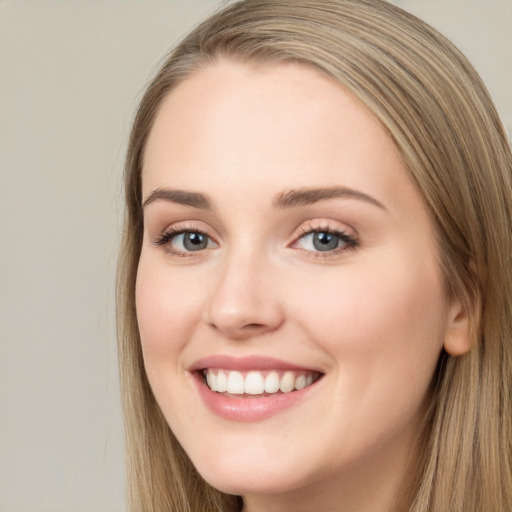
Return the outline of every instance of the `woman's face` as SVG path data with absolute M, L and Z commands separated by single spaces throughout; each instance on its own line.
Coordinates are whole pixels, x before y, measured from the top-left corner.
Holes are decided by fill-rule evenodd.
M 336 492 L 351 489 L 362 495 L 382 493 L 397 485 L 428 402 L 429 388 L 439 355 L 460 308 L 444 292 L 432 226 L 421 198 L 409 178 L 396 148 L 379 123 L 343 88 L 313 70 L 295 63 L 261 67 L 222 61 L 193 74 L 164 100 L 148 140 L 143 167 L 144 238 L 136 286 L 137 313 L 147 374 L 156 398 L 174 434 L 206 481 L 223 491 L 250 496 L 291 496 L 326 488 Z M 376 479 L 383 481 L 369 492 L 368 485 Z

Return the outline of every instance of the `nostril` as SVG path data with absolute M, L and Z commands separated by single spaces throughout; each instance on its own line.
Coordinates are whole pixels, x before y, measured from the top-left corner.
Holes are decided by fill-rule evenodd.
M 218 331 L 231 338 L 238 338 L 243 339 L 276 330 L 283 323 L 284 319 L 283 314 L 278 305 L 274 304 L 269 301 L 262 304 L 255 301 L 245 301 L 222 300 L 219 294 L 217 302 L 213 301 L 210 307 L 205 308 L 204 320 L 206 324 Z
M 268 332 L 274 331 L 277 327 L 273 325 L 267 325 L 264 323 L 253 322 L 249 323 L 242 323 L 239 325 L 231 325 L 227 323 L 220 323 L 210 322 L 209 326 L 229 338 L 235 340 L 243 340 L 261 336 Z

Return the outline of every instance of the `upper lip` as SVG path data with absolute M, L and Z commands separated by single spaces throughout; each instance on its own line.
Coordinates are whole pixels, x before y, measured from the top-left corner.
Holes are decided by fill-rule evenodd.
M 200 359 L 196 361 L 187 368 L 189 372 L 200 371 L 209 368 L 216 368 L 228 370 L 248 371 L 255 370 L 279 370 L 302 371 L 320 371 L 313 368 L 291 363 L 277 359 L 263 356 L 255 356 L 237 357 L 222 355 L 212 355 Z

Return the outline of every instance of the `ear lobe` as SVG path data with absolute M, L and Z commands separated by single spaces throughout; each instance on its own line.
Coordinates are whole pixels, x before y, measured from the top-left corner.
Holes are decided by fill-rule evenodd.
M 471 322 L 469 316 L 458 299 L 455 299 L 450 309 L 447 321 L 447 328 L 445 333 L 444 348 L 446 352 L 453 356 L 460 356 L 467 353 L 471 348 Z

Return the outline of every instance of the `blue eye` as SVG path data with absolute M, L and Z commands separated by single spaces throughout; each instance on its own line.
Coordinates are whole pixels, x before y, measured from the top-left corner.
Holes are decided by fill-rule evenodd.
M 158 245 L 167 246 L 169 251 L 176 254 L 180 254 L 192 252 L 197 252 L 211 247 L 215 245 L 213 241 L 205 234 L 199 231 L 185 230 L 175 230 L 171 229 L 160 236 L 156 242 Z
M 321 252 L 333 252 L 347 248 L 355 247 L 356 243 L 355 239 L 343 232 L 336 232 L 325 230 L 321 231 L 312 231 L 299 238 L 297 245 L 300 248 L 308 251 Z
M 175 235 L 172 240 L 172 244 L 182 247 L 187 251 L 198 251 L 207 248 L 209 240 L 207 236 L 202 233 L 198 232 L 186 232 Z

